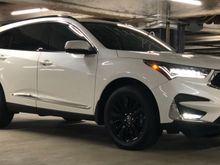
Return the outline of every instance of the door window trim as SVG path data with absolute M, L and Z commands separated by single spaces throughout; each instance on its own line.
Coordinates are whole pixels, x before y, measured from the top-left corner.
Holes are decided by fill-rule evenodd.
M 74 33 L 76 33 L 77 36 L 78 34 L 74 31 L 77 31 L 81 33 L 83 38 L 95 49 L 97 53 L 95 54 L 98 54 L 98 49 L 97 47 L 89 38 L 80 28 L 73 24 L 65 20 L 37 20 L 39 21 L 29 22 L 31 21 L 26 22 L 22 22 L 22 23 L 19 22 L 16 26 L 11 28 L 7 28 L 3 30 L 0 30 L 0 34 L 4 33 L 11 30 L 25 26 L 36 24 L 43 23 L 60 23 L 58 24 L 66 25 L 69 30 Z M 14 50 L 17 51 L 24 51 L 35 52 L 39 52 L 39 50 L 34 50 L 36 51 L 30 50 Z M 40 50 L 40 52 L 54 52 L 52 53 L 58 52 L 56 51 L 48 51 Z M 57 51 L 59 52 L 64 52 L 66 51 Z M 8 49 L 11 50 L 13 49 Z M 1 49 L 3 49 L 2 47 Z

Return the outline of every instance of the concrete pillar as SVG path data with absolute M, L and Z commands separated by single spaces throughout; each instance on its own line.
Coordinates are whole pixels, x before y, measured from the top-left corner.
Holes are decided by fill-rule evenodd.
M 183 53 L 184 52 L 185 42 L 185 25 L 181 23 L 178 23 L 177 34 L 177 43 L 176 48 L 178 53 Z

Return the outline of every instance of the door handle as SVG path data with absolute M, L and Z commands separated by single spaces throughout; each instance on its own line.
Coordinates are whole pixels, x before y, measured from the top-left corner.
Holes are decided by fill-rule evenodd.
M 0 55 L 0 60 L 4 60 L 8 58 L 4 55 Z
M 44 66 L 49 66 L 53 64 L 50 60 L 46 60 L 39 62 Z

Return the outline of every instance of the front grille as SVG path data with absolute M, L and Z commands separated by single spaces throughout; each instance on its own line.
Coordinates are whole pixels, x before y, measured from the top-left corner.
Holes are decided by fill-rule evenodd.
M 210 81 L 210 86 L 213 87 L 220 89 L 220 71 L 215 71 Z

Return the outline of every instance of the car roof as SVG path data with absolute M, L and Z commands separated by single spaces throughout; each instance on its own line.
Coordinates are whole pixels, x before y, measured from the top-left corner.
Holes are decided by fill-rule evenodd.
M 104 20 L 98 19 L 88 19 L 82 18 L 84 19 L 79 19 L 77 20 L 81 23 L 97 23 L 110 24 L 115 25 L 121 22 L 116 22 Z
M 49 15 L 51 16 L 47 16 L 35 17 L 26 19 L 10 21 L 4 24 L 0 27 L 0 32 L 2 32 L 9 29 L 16 27 L 17 27 L 28 24 L 33 23 L 33 22 L 36 23 L 39 21 L 37 20 L 41 21 L 46 19 L 47 20 L 53 20 L 55 21 L 57 19 L 63 19 L 68 18 L 66 19 L 71 19 L 78 22 L 83 24 L 84 23 L 101 23 L 105 24 L 118 25 L 116 24 L 120 22 L 115 22 L 103 20 L 95 19 L 77 19 L 73 17 L 64 15 Z
M 1 25 L 4 26 L 10 24 L 19 22 L 24 21 L 33 20 L 37 19 L 50 18 L 68 18 L 76 20 L 74 21 L 79 21 L 73 17 L 64 15 L 48 15 L 50 16 L 45 16 L 35 17 L 23 19 L 15 20 L 11 20 L 4 23 Z
M 52 15 L 54 16 L 50 16 L 36 17 L 26 19 L 18 20 L 11 21 L 7 23 L 3 24 L 5 25 L 0 26 L 0 33 L 7 30 L 17 27 L 30 24 L 35 23 L 47 21 L 62 21 L 60 22 L 64 21 L 65 18 L 74 20 L 78 22 L 78 20 L 72 17 L 68 16 L 64 16 L 54 15 L 56 16 Z
M 83 23 L 87 22 L 94 23 L 99 23 L 114 24 L 121 23 L 119 22 L 110 21 L 98 19 L 93 19 L 89 18 L 91 19 L 85 18 L 77 19 L 71 16 L 65 15 L 50 15 L 48 16 L 34 17 L 25 19 L 17 20 L 9 21 L 2 24 L 1 26 L 3 26 L 19 22 L 31 20 L 35 20 L 39 19 L 40 20 L 44 18 L 65 18 L 72 19 L 78 22 Z

